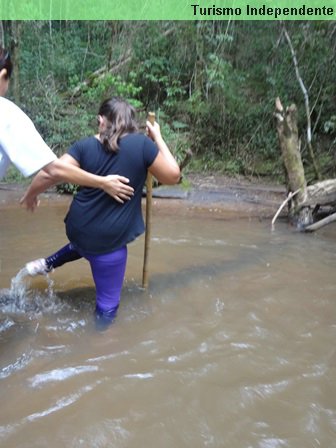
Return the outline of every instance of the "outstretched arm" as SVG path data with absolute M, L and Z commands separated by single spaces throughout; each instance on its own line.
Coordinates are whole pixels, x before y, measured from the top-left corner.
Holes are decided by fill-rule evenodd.
M 77 162 L 70 155 L 66 154 L 44 167 L 34 178 L 28 189 L 20 201 L 20 204 L 24 206 L 27 210 L 34 211 L 38 204 L 37 196 L 48 188 L 58 183 L 65 182 L 69 182 L 80 185 L 89 187 L 102 189 L 116 200 L 121 203 L 131 198 L 133 194 L 133 188 L 128 185 L 129 180 L 122 176 L 117 175 L 101 176 L 95 175 L 80 169 Z

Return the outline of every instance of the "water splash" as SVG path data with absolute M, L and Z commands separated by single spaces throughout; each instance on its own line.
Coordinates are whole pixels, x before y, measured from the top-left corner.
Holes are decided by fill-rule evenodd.
M 0 335 L 3 332 L 7 331 L 9 328 L 15 325 L 15 322 L 11 319 L 8 317 L 5 318 L 5 319 L 0 322 Z
M 51 312 L 59 311 L 60 307 L 60 302 L 55 295 L 53 290 L 54 282 L 48 275 L 44 276 L 47 282 L 47 287 L 43 294 L 30 289 L 30 277 L 26 268 L 24 267 L 18 272 L 16 276 L 12 278 L 10 289 L 4 289 L 0 290 L 0 299 L 1 311 L 4 313 L 12 313 L 16 314 L 29 313 L 36 315 L 46 311 Z
M 9 291 L 9 295 L 12 299 L 12 304 L 14 308 L 19 310 L 24 309 L 25 299 L 27 295 L 27 283 L 23 280 L 29 275 L 25 267 L 18 272 L 16 276 L 12 278 L 11 283 L 11 287 Z
M 18 313 L 27 311 L 27 299 L 29 288 L 28 290 L 29 284 L 25 280 L 28 274 L 28 273 L 25 267 L 18 272 L 16 276 L 12 278 L 11 283 L 10 289 L 4 289 L 0 290 L 0 297 L 1 311 L 5 313 Z

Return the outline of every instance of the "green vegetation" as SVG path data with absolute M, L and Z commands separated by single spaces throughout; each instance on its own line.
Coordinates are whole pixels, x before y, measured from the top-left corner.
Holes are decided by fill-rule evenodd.
M 10 165 L 7 171 L 5 177 L 0 181 L 7 183 L 28 183 L 27 179 L 25 178 L 15 166 L 11 165 Z
M 141 123 L 145 122 L 146 111 L 154 110 L 162 127 L 163 133 L 178 159 L 182 160 L 187 149 L 191 147 L 194 156 L 187 169 L 203 171 L 215 171 L 235 175 L 282 177 L 283 171 L 273 114 L 275 98 L 279 97 L 285 107 L 295 102 L 298 107 L 302 157 L 310 180 L 315 177 L 306 143 L 307 122 L 303 95 L 295 73 L 292 56 L 280 22 L 224 21 L 164 22 L 55 21 L 49 22 L 31 21 L 27 22 L 2 22 L 6 46 L 10 48 L 18 69 L 14 74 L 10 96 L 29 114 L 48 143 L 58 155 L 63 154 L 73 141 L 95 131 L 97 109 L 101 99 L 111 95 L 121 95 L 131 101 L 138 110 Z M 336 64 L 336 23 L 323 21 L 299 22 L 284 23 L 296 53 L 301 76 L 309 95 L 313 136 L 312 143 L 323 177 L 336 177 L 336 100 L 335 82 Z

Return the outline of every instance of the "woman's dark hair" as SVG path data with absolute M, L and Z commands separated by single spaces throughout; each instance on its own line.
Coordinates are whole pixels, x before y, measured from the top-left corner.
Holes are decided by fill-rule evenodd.
M 0 71 L 4 69 L 8 70 L 7 71 L 6 79 L 9 79 L 11 75 L 13 67 L 10 57 L 10 55 L 8 51 L 0 46 Z
M 100 106 L 98 114 L 104 117 L 107 121 L 106 128 L 100 135 L 101 140 L 107 150 L 114 151 L 118 150 L 119 139 L 124 135 L 138 131 L 138 127 L 135 118 L 135 109 L 127 102 L 121 98 L 117 97 L 113 97 L 106 100 Z

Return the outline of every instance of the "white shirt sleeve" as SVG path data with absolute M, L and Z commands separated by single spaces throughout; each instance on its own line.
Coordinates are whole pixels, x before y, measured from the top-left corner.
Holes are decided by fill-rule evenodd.
M 24 176 L 29 176 L 38 171 L 45 166 L 58 158 L 47 145 L 37 131 L 33 123 L 30 119 L 22 110 L 9 100 L 1 97 L 0 100 L 0 174 L 5 171 L 8 165 L 8 159 L 19 169 Z
M 6 154 L 7 153 L 3 152 L 1 146 L 0 147 L 0 178 L 1 180 L 4 176 L 10 164 L 10 160 Z

